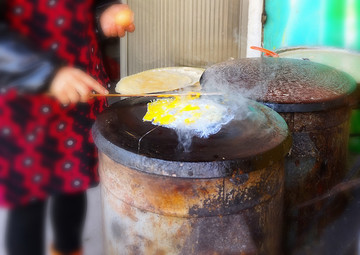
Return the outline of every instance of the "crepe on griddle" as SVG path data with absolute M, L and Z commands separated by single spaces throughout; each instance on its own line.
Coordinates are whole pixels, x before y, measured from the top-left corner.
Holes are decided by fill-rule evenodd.
M 182 89 L 191 86 L 199 86 L 199 80 L 204 70 L 200 68 L 184 67 L 168 67 L 166 68 L 161 68 L 153 69 L 145 71 L 132 75 L 122 78 L 117 84 L 115 90 L 117 93 L 124 94 L 155 93 L 160 92 L 172 91 Z

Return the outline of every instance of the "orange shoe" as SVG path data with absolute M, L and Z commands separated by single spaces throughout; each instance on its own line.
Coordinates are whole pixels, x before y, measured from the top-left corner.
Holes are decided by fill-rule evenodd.
M 57 251 L 52 245 L 50 252 L 50 255 L 83 255 L 83 251 L 81 250 L 75 251 L 73 252 L 69 252 L 65 253 Z

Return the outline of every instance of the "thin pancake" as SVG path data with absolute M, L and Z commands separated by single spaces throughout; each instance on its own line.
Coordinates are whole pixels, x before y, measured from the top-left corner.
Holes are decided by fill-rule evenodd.
M 142 72 L 129 76 L 125 77 L 120 80 L 116 86 L 115 90 L 117 93 L 126 94 L 151 93 L 171 91 L 191 86 L 199 82 L 200 77 L 204 70 L 200 68 L 182 67 L 169 67 L 167 68 L 161 68 L 153 69 Z

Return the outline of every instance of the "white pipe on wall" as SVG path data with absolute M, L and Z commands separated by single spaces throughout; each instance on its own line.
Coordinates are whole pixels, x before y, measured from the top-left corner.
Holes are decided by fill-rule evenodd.
M 262 0 L 249 0 L 249 4 L 248 25 L 247 42 L 247 46 L 246 57 L 257 57 L 261 56 L 261 52 L 250 49 L 250 46 L 256 46 L 261 47 L 262 45 L 262 29 L 263 31 L 262 22 L 262 15 L 264 8 L 264 1 Z

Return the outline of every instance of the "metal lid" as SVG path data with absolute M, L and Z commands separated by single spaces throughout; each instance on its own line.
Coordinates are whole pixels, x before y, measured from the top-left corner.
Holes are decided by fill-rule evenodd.
M 337 69 L 345 72 L 351 75 L 359 85 L 360 83 L 360 74 L 359 70 L 360 62 L 360 52 L 351 51 L 343 49 L 330 47 L 315 47 L 301 46 L 299 47 L 292 47 L 282 48 L 275 52 L 277 52 L 281 58 L 306 59 L 310 60 L 314 62 L 323 64 L 328 65 Z
M 179 146 L 178 137 L 175 130 L 154 125 L 149 122 L 143 122 L 142 118 L 146 114 L 148 98 L 129 98 L 112 105 L 98 116 L 93 128 L 93 134 L 95 142 L 99 150 L 115 161 L 129 167 L 150 173 L 173 176 L 206 178 L 213 177 L 225 176 L 230 174 L 229 170 L 239 168 L 239 164 L 252 164 L 252 168 L 263 167 L 284 157 L 290 149 L 291 141 L 286 122 L 274 111 L 260 104 L 250 100 L 248 107 L 251 114 L 244 120 L 233 120 L 224 126 L 218 133 L 206 138 L 193 137 L 189 151 L 184 151 L 183 147 Z
M 306 60 L 278 58 L 245 58 L 243 59 L 231 60 L 214 65 L 205 70 L 200 82 L 203 88 L 209 87 L 210 84 L 217 83 L 224 87 L 228 86 L 235 91 L 238 89 L 241 94 L 241 88 L 257 92 L 248 95 L 249 98 L 262 102 L 279 112 L 302 112 L 326 110 L 332 108 L 348 105 L 352 102 L 349 97 L 356 89 L 356 82 L 350 75 L 329 66 Z

